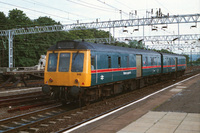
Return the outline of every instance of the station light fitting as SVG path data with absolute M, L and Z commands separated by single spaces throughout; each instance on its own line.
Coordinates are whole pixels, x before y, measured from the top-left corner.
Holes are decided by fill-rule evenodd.
M 195 25 L 190 26 L 190 30 L 192 28 L 197 28 L 197 23 L 195 23 Z
M 179 37 L 175 38 L 171 41 L 174 41 L 180 38 L 177 38 Z
M 162 29 L 169 27 L 167 26 L 162 26 Z
M 133 33 L 135 31 L 139 31 L 139 29 L 133 29 Z
M 145 39 L 142 39 L 138 41 L 139 43 L 143 41 Z

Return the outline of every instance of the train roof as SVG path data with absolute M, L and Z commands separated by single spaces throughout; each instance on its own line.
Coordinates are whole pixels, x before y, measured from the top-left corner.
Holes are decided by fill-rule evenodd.
M 133 53 L 140 54 L 138 53 L 147 54 L 149 53 L 154 54 L 159 54 L 159 55 L 161 54 L 155 51 L 139 49 L 129 48 L 117 46 L 101 44 L 86 42 L 82 41 L 84 42 L 74 41 L 60 41 L 55 45 L 54 45 L 47 50 L 50 51 L 54 50 L 75 49 L 90 49 L 92 51 L 110 52 L 129 53 Z
M 178 57 L 182 57 L 187 58 L 183 55 L 176 54 L 166 53 L 162 53 L 162 52 L 160 53 L 164 56 L 169 56 Z

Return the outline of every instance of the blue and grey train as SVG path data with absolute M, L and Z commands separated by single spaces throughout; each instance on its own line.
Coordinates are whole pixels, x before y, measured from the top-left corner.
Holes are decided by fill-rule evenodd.
M 173 76 L 182 75 L 186 68 L 186 59 L 183 55 L 161 53 L 149 50 L 136 49 L 116 46 L 93 43 L 88 42 L 68 41 L 58 41 L 57 44 L 49 48 L 46 55 L 47 59 L 44 76 L 44 84 L 45 84 L 42 88 L 43 92 L 51 95 L 55 98 L 65 102 L 79 99 L 83 99 L 86 101 L 90 101 L 120 93 L 124 91 L 136 89 L 146 85 L 155 83 L 162 79 Z

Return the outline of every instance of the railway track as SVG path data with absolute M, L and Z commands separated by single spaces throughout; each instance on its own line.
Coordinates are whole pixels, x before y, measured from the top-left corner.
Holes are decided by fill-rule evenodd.
M 43 80 L 33 80 L 31 81 L 27 81 L 26 83 L 16 82 L 15 83 L 9 82 L 2 82 L 1 80 L 0 85 L 0 87 L 6 89 L 18 88 L 16 87 L 20 88 L 29 87 L 41 87 L 43 84 Z
M 37 111 L 31 112 L 26 114 L 20 115 L 13 117 L 0 120 L 1 125 L 0 126 L 0 133 L 7 133 L 23 131 L 25 129 L 31 126 L 32 126 L 37 123 L 48 119 L 51 117 L 56 116 L 64 112 L 66 112 L 66 110 L 60 109 L 61 105 L 56 105 L 58 106 L 55 106 L 44 109 Z M 31 130 L 36 130 L 33 128 L 28 128 Z
M 21 96 L 17 96 L 17 95 L 10 97 L 12 96 L 5 97 L 1 97 L 0 100 L 0 107 L 12 106 L 16 106 L 25 104 L 29 103 L 33 103 L 41 101 L 46 101 L 50 99 L 49 96 L 39 93 L 34 93 L 32 94 L 31 93 Z
M 4 96 L 0 97 L 0 99 L 7 99 L 12 98 L 10 99 L 15 98 L 26 96 L 29 95 L 35 95 L 44 94 L 40 91 L 36 92 L 32 92 L 20 94 L 11 95 L 7 96 Z

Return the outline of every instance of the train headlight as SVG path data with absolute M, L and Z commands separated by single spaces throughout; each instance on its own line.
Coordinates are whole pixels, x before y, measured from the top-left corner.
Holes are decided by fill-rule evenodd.
M 49 82 L 53 82 L 53 79 L 51 78 L 50 77 Z
M 75 83 L 79 83 L 78 79 L 75 79 Z

